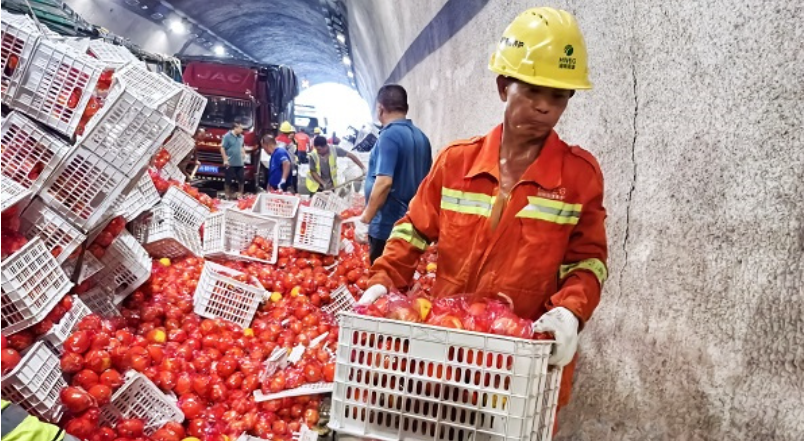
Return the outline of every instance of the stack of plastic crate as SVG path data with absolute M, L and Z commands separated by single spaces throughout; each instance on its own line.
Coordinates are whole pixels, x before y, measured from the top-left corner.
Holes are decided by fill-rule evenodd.
M 26 16 L 13 14 L 4 11 L 0 19 L 2 46 L 2 58 L 0 66 L 0 87 L 2 91 L 2 100 L 3 104 L 9 104 L 14 93 L 18 86 L 41 35 L 34 22 Z
M 278 252 L 278 226 L 275 220 L 255 214 L 232 209 L 228 209 L 223 211 L 214 213 L 207 217 L 204 227 L 203 253 L 205 257 L 223 257 L 233 260 L 245 260 L 271 264 L 276 263 Z M 250 247 L 257 236 L 263 239 L 271 245 L 270 255 L 263 259 L 244 254 Z
M 159 204 L 148 213 L 143 214 L 131 224 L 132 233 L 152 257 L 159 258 L 165 257 L 174 258 L 189 255 L 202 256 L 201 239 L 197 228 L 182 223 L 179 218 L 175 217 L 172 209 L 168 205 Z
M 135 63 L 130 63 L 115 73 L 115 79 L 125 86 L 136 85 L 136 92 L 142 100 L 148 103 L 161 111 L 175 122 L 177 127 L 192 135 L 197 127 L 206 105 L 207 99 L 190 88 L 173 80 L 165 75 L 154 73 Z

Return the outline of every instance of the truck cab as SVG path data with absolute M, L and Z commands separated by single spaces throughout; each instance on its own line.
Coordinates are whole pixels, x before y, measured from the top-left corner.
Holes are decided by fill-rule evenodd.
M 194 88 L 208 99 L 199 127 L 205 129 L 205 135 L 196 137 L 197 158 L 200 163 L 195 178 L 214 183 L 223 183 L 225 174 L 221 149 L 222 138 L 231 129 L 234 122 L 239 121 L 244 127 L 244 145 L 247 153 L 244 159 L 246 191 L 255 192 L 259 184 L 261 151 L 259 141 L 264 133 L 275 133 L 279 124 L 289 113 L 293 99 L 299 93 L 295 75 L 290 68 L 230 60 L 223 60 L 212 57 L 185 57 L 181 59 L 183 66 L 183 82 Z

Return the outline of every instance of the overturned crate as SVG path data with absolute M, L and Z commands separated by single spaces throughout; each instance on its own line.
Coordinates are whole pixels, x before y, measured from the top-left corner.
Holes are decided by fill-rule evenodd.
M 46 421 L 57 423 L 63 414 L 63 410 L 59 395 L 61 390 L 68 385 L 62 374 L 59 358 L 44 342 L 37 342 L 22 354 L 22 359 L 15 368 L 2 377 L 2 394 L 4 400 L 9 400 L 19 405 L 28 412 Z
M 134 235 L 152 257 L 159 258 L 165 257 L 174 258 L 189 255 L 202 256 L 202 250 L 201 241 L 198 229 L 182 223 L 175 217 L 172 209 L 167 205 L 159 204 L 149 212 L 144 214 L 133 222 L 131 228 Z
M 35 237 L 40 237 L 59 264 L 64 263 L 78 248 L 87 239 L 84 234 L 55 211 L 50 208 L 39 198 L 35 198 L 21 215 L 20 222 L 20 230 L 29 241 Z
M 16 181 L 24 187 L 36 192 L 52 174 L 60 163 L 69 153 L 72 147 L 57 137 L 48 132 L 45 128 L 18 112 L 12 112 L 3 122 L 1 131 L 2 143 L 2 174 Z
M 210 209 L 199 202 L 189 194 L 175 186 L 171 186 L 166 192 L 162 199 L 162 204 L 170 207 L 173 211 L 175 217 L 182 223 L 196 229 L 200 228 L 210 213 Z
M 104 269 L 95 276 L 97 284 L 113 294 L 115 303 L 119 304 L 130 294 L 147 281 L 151 273 L 151 259 L 146 251 L 131 234 L 124 230 L 111 244 L 100 261 L 104 265 Z
M 208 318 L 221 318 L 232 322 L 244 328 L 249 327 L 259 305 L 264 299 L 267 293 L 256 278 L 230 268 L 206 260 L 194 296 L 194 312 L 200 316 Z
M 299 208 L 294 235 L 293 246 L 298 249 L 322 254 L 337 255 L 340 247 L 341 219 L 339 215 L 333 212 L 303 206 Z
M 0 20 L 2 44 L 2 56 L 0 68 L 0 86 L 2 90 L 2 104 L 9 104 L 31 59 L 34 50 L 39 40 L 42 36 L 35 23 L 26 16 L 13 14 L 4 11 Z
M 207 218 L 204 228 L 203 252 L 205 257 L 223 257 L 233 260 L 245 260 L 271 264 L 276 262 L 278 254 L 278 226 L 275 220 L 250 213 L 232 209 L 228 209 L 223 211 L 214 213 Z M 266 251 L 263 247 L 270 247 Z

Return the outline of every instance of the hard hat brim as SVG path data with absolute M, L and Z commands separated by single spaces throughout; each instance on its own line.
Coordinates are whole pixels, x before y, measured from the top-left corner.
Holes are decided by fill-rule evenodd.
M 522 75 L 515 72 L 497 70 L 494 66 L 489 65 L 489 70 L 500 75 L 518 80 L 531 85 L 568 90 L 589 90 L 593 88 L 593 84 L 589 81 L 581 82 L 568 82 L 558 81 L 549 78 L 537 76 L 530 76 Z

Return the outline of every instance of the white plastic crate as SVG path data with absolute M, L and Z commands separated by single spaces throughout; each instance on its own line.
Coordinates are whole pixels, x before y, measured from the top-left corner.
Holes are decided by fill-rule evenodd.
M 299 432 L 295 432 L 291 434 L 291 441 L 317 441 L 319 434 L 311 430 L 305 425 L 303 424 Z M 258 437 L 248 435 L 245 433 L 236 439 L 236 441 L 263 441 L 263 439 Z
M 66 261 L 69 257 L 84 241 L 86 237 L 82 232 L 68 222 L 56 212 L 48 207 L 39 198 L 35 198 L 23 213 L 20 219 L 21 223 L 20 230 L 25 237 L 30 240 L 38 236 L 44 241 L 46 246 L 60 264 Z
M 14 180 L 0 175 L 0 182 L 1 204 L 0 211 L 4 211 L 9 208 L 21 202 L 29 200 L 32 195 L 31 191 L 25 188 Z
M 9 335 L 40 322 L 73 286 L 69 279 L 40 238 L 36 237 L 2 262 L 2 335 Z
M 97 286 L 90 289 L 85 293 L 77 295 L 81 300 L 90 310 L 94 314 L 104 317 L 110 317 L 119 316 L 120 313 L 114 301 L 114 293 L 101 286 Z
M 356 303 L 354 298 L 346 286 L 341 286 L 331 293 L 331 303 L 321 307 L 322 311 L 335 317 L 336 321 L 340 321 L 338 314 L 342 312 L 352 312 Z
M 75 329 L 80 320 L 93 313 L 77 296 L 73 296 L 73 304 L 70 310 L 64 316 L 59 323 L 54 325 L 42 338 L 45 343 L 58 355 L 62 355 L 63 351 L 63 343 Z
M 104 265 L 104 269 L 97 274 L 95 278 L 98 285 L 103 287 L 114 294 L 115 304 L 119 303 L 148 280 L 150 276 L 152 263 L 151 259 L 146 251 L 128 231 L 124 230 L 111 244 L 100 261 Z
M 19 405 L 31 414 L 47 421 L 58 422 L 63 412 L 59 396 L 61 389 L 68 385 L 62 375 L 59 359 L 44 342 L 37 342 L 24 353 L 20 362 L 14 369 L 2 377 L 2 391 L 3 399 L 11 401 Z
M 126 47 L 109 43 L 99 39 L 88 41 L 88 53 L 102 62 L 106 67 L 113 69 L 118 69 L 130 62 L 137 62 L 138 60 Z
M 19 112 L 12 112 L 4 121 L 2 127 L 2 174 L 16 181 L 26 188 L 37 191 L 46 180 L 54 171 L 58 165 L 69 153 L 71 146 L 49 133 L 42 127 Z
M 32 118 L 68 136 L 73 135 L 95 88 L 103 67 L 99 61 L 64 44 L 42 38 L 36 47 L 26 70 L 11 100 L 11 107 L 22 111 Z
M 256 213 L 273 217 L 290 219 L 295 218 L 300 204 L 300 198 L 296 196 L 285 195 L 269 193 L 260 193 L 252 207 L 252 211 Z
M 340 215 L 344 211 L 351 208 L 351 201 L 347 198 L 342 198 L 333 192 L 332 191 L 317 193 L 312 196 L 310 207 L 321 210 L 330 211 Z
M 207 99 L 185 85 L 174 81 L 168 76 L 147 71 L 141 65 L 130 63 L 115 73 L 115 79 L 124 85 L 134 87 L 133 92 L 139 95 L 146 102 L 163 112 L 170 118 L 175 121 L 177 126 L 189 134 L 193 134 L 197 127 L 206 105 Z
M 201 239 L 198 230 L 180 223 L 174 216 L 173 211 L 169 206 L 160 203 L 149 213 L 144 214 L 134 221 L 131 226 L 132 233 L 154 259 L 163 257 L 174 258 L 191 254 L 197 256 L 202 256 Z
M 184 415 L 178 407 L 175 399 L 165 394 L 143 374 L 129 370 L 125 382 L 113 395 L 110 403 L 101 408 L 101 423 L 113 427 L 121 419 L 139 418 L 145 422 L 145 432 L 148 436 L 169 421 L 173 421 L 181 423 L 184 419 Z
M 286 219 L 280 218 L 273 218 L 276 220 L 278 228 L 278 246 L 283 247 L 289 247 L 293 246 L 293 241 L 294 231 L 296 220 L 295 218 Z
M 136 187 L 130 190 L 128 194 L 122 197 L 119 197 L 113 209 L 114 215 L 122 215 L 129 223 L 138 216 L 151 208 L 160 201 L 160 196 L 149 174 L 146 171 L 139 180 Z
M 233 260 L 242 260 L 253 261 L 271 264 L 275 263 L 277 259 L 279 234 L 277 222 L 272 219 L 254 214 L 233 209 L 229 209 L 214 213 L 207 217 L 204 228 L 203 252 L 205 257 L 223 257 Z M 272 250 L 269 259 L 260 259 L 240 254 L 248 249 L 255 237 L 262 237 L 272 244 Z
M 162 198 L 162 204 L 169 206 L 173 211 L 175 217 L 182 223 L 197 229 L 201 227 L 207 217 L 210 213 L 210 209 L 182 190 L 172 185 Z
M 0 67 L 0 86 L 2 90 L 2 102 L 6 104 L 10 103 L 11 98 L 18 88 L 19 83 L 30 60 L 41 34 L 36 28 L 35 24 L 27 16 L 12 14 L 5 10 L 0 21 L 2 30 L 2 59 Z
M 43 186 L 40 195 L 45 203 L 83 231 L 88 232 L 111 214 L 111 209 L 119 197 L 128 187 L 132 179 L 91 151 L 79 146 L 72 151 Z
M 341 219 L 339 215 L 332 211 L 327 211 L 309 207 L 301 206 L 298 212 L 294 234 L 293 246 L 298 249 L 322 254 L 337 255 L 339 251 L 341 227 Z
M 110 93 L 103 106 L 89 121 L 84 132 L 84 136 L 80 137 L 77 144 L 101 155 L 106 161 L 128 175 L 135 174 L 142 170 L 174 129 L 174 123 L 158 111 L 139 99 L 127 89 L 117 84 Z
M 551 440 L 561 374 L 561 369 L 547 369 L 552 342 L 520 339 L 351 314 L 341 314 L 336 373 L 329 427 L 338 432 L 384 440 L 465 440 L 482 441 L 537 440 L 546 441 Z
M 69 46 L 76 51 L 83 54 L 86 54 L 90 46 L 90 39 L 85 37 L 66 37 L 60 36 L 52 39 L 53 40 L 63 44 Z
M 249 284 L 233 279 L 237 276 L 244 277 L 243 273 L 212 262 L 206 261 L 194 295 L 194 312 L 202 317 L 211 318 L 220 318 L 228 320 L 245 328 L 249 326 L 256 312 L 266 293 L 262 286 L 256 278 L 248 276 Z
M 170 161 L 168 161 L 174 165 L 178 165 L 195 147 L 195 140 L 188 134 L 181 130 L 175 130 L 171 136 L 163 146 L 171 156 Z

